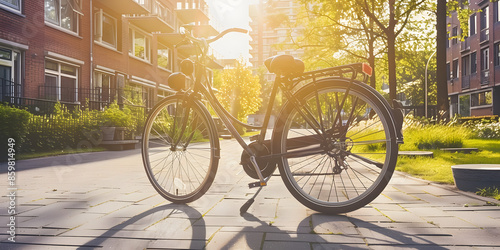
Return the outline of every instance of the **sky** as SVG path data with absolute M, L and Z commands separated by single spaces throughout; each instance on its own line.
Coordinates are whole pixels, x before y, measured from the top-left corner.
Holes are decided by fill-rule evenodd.
M 249 23 L 248 6 L 249 4 L 257 1 L 257 0 L 208 0 L 210 15 L 212 20 L 211 23 L 217 30 L 222 31 L 229 28 L 241 28 L 249 30 L 250 28 Z M 237 59 L 242 58 L 247 59 L 250 57 L 249 52 L 249 44 L 250 36 L 246 34 L 236 33 L 230 33 L 211 45 L 220 58 L 235 58 Z

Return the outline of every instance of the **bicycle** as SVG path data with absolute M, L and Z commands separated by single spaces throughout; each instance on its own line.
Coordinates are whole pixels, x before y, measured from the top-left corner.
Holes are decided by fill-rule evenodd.
M 241 209 L 242 214 L 248 209 L 254 198 L 267 183 L 277 168 L 287 188 L 295 198 L 307 207 L 320 212 L 334 214 L 348 212 L 363 207 L 377 197 L 388 183 L 394 171 L 398 153 L 398 144 L 403 143 L 401 131 L 403 117 L 400 104 L 394 100 L 392 107 L 375 89 L 364 83 L 373 72 L 369 65 L 362 63 L 352 64 L 305 72 L 303 62 L 288 55 L 280 55 L 266 60 L 266 68 L 276 76 L 262 126 L 251 125 L 241 122 L 224 109 L 215 96 L 207 71 L 207 65 L 210 61 L 208 54 L 208 45 L 230 32 L 248 33 L 244 29 L 233 28 L 222 32 L 217 36 L 210 39 L 199 39 L 186 32 L 183 43 L 197 49 L 194 61 L 187 59 L 181 62 L 181 72 L 173 73 L 168 79 L 168 85 L 177 92 L 159 102 L 151 111 L 146 121 L 142 138 L 142 158 L 147 175 L 155 190 L 166 199 L 175 203 L 189 203 L 201 197 L 210 187 L 217 171 L 220 154 L 219 136 L 212 116 L 204 104 L 209 104 L 230 133 L 243 148 L 241 164 L 248 175 L 259 181 L 248 184 L 250 188 L 260 187 L 253 197 Z M 266 140 L 266 131 L 269 124 L 273 105 L 279 90 L 286 99 L 274 124 L 270 140 Z M 250 138 L 251 143 L 247 144 L 234 127 L 233 122 L 247 128 L 260 130 L 260 134 Z M 194 84 L 187 86 L 186 79 L 194 77 Z

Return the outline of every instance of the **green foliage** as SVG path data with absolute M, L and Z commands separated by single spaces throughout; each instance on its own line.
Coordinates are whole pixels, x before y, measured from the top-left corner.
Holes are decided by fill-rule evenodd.
M 462 41 L 468 36 L 469 24 L 469 19 L 470 15 L 476 12 L 480 12 L 481 10 L 476 11 L 469 8 L 469 2 L 467 1 L 462 1 L 450 0 L 448 1 L 447 2 L 447 12 L 448 16 L 451 16 L 451 12 L 456 12 L 458 21 L 459 21 L 460 27 L 462 31 L 459 36 L 455 37 L 451 36 L 450 39 L 455 39 L 453 38 L 459 39 Z
M 44 152 L 56 150 L 78 149 L 89 148 L 98 146 L 89 141 L 91 133 L 98 131 L 100 124 L 97 111 L 82 110 L 78 109 L 70 111 L 63 105 L 58 103 L 54 106 L 55 112 L 51 115 L 34 115 L 26 125 L 28 130 L 27 139 L 24 143 L 22 153 Z M 95 140 L 99 139 L 97 134 L 94 137 Z
M 214 87 L 219 90 L 216 94 L 218 99 L 225 109 L 229 111 L 232 115 L 242 121 L 246 122 L 247 116 L 254 113 L 259 110 L 262 100 L 260 97 L 261 91 L 261 86 L 259 83 L 259 77 L 253 75 L 250 67 L 245 66 L 242 61 L 238 61 L 235 67 L 221 71 L 216 71 L 214 75 Z M 238 128 L 241 135 L 244 132 L 243 128 Z
M 133 119 L 131 114 L 131 110 L 127 108 L 125 108 L 121 110 L 116 102 L 111 104 L 100 114 L 100 118 L 103 123 L 103 126 L 114 127 L 129 127 L 134 126 L 133 123 Z
M 7 142 L 9 138 L 13 138 L 15 140 L 16 150 L 19 150 L 25 139 L 28 131 L 26 126 L 31 116 L 29 112 L 15 108 L 0 104 L 0 150 L 1 154 L 0 161 L 5 160 L 8 144 Z
M 478 138 L 489 139 L 500 139 L 500 121 L 496 122 L 494 120 L 488 119 L 481 119 L 483 120 L 476 121 L 472 120 L 465 123 L 465 127 L 466 126 L 472 130 L 474 137 Z
M 500 200 L 500 193 L 498 188 L 496 187 L 487 187 L 489 188 L 485 188 L 478 191 L 475 193 L 478 195 L 486 197 L 492 197 L 498 200 Z
M 401 150 L 413 150 L 430 149 L 449 148 L 462 147 L 464 140 L 471 137 L 471 132 L 467 127 L 454 125 L 453 123 L 445 124 L 425 125 L 425 121 L 411 120 L 413 118 L 407 118 L 406 124 L 404 131 L 404 136 L 405 144 L 401 145 Z

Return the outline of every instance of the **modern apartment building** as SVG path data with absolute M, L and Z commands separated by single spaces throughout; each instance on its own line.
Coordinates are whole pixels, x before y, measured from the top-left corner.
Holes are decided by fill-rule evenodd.
M 252 40 L 250 42 L 251 49 L 250 50 L 251 57 L 250 62 L 255 69 L 263 65 L 265 60 L 269 57 L 280 54 L 289 54 L 295 57 L 299 58 L 304 54 L 303 50 L 297 50 L 292 44 L 291 38 L 296 37 L 300 34 L 301 30 L 300 28 L 289 29 L 294 26 L 287 23 L 295 23 L 297 17 L 297 13 L 299 5 L 299 1 L 293 0 L 275 0 L 271 1 L 263 0 L 259 0 L 258 4 L 249 5 L 249 15 L 251 20 L 250 25 L 251 29 L 250 34 Z
M 209 25 L 208 6 L 204 0 L 39 0 L 35 1 L 21 0 L 0 0 L 0 102 L 14 102 L 24 105 L 30 102 L 51 102 L 58 101 L 69 104 L 84 105 L 90 103 L 99 108 L 114 100 L 124 98 L 123 91 L 142 95 L 143 105 L 150 107 L 160 98 L 169 94 L 171 90 L 167 85 L 167 78 L 172 72 L 177 70 L 179 62 L 190 55 L 190 50 L 175 47 L 182 39 L 178 29 L 183 25 L 189 25 L 196 36 L 208 36 L 217 34 L 216 30 Z
M 450 100 L 450 111 L 451 115 L 459 114 L 466 117 L 471 116 L 500 115 L 500 8 L 498 1 L 494 2 L 487 0 L 471 0 L 469 8 L 476 11 L 469 18 L 469 31 L 461 31 L 456 12 L 446 21 L 450 24 L 448 30 L 451 37 L 458 36 L 463 32 L 468 32 L 468 36 L 464 41 L 454 38 L 449 40 L 447 47 L 448 93 Z

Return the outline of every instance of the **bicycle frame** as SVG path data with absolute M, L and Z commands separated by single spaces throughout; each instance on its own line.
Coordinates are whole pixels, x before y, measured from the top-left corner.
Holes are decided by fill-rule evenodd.
M 212 90 L 206 71 L 206 66 L 199 62 L 200 60 L 196 62 L 195 82 L 191 93 L 187 93 L 187 101 L 192 99 L 201 100 L 203 95 L 214 110 L 228 130 L 250 157 L 250 160 L 258 175 L 260 180 L 259 186 L 265 186 L 268 179 L 266 179 L 261 175 L 260 170 L 255 159 L 256 154 L 249 146 L 239 134 L 232 122 L 248 128 L 261 130 L 256 139 L 257 143 L 264 143 L 268 125 L 270 121 L 272 110 L 278 91 L 281 90 L 289 101 L 291 102 L 307 122 L 316 132 L 320 136 L 326 136 L 326 130 L 322 123 L 318 123 L 311 110 L 304 108 L 293 94 L 293 89 L 300 82 L 307 80 L 312 80 L 313 85 L 319 77 L 332 76 L 332 75 L 341 76 L 345 74 L 351 74 L 350 83 L 356 79 L 358 70 L 355 68 L 363 65 L 360 64 L 348 65 L 316 71 L 307 72 L 298 77 L 291 79 L 277 76 L 273 84 L 268 105 L 265 114 L 262 126 L 255 126 L 241 122 L 227 111 L 218 100 Z M 313 150 L 297 153 L 298 155 L 311 154 L 317 153 L 317 149 L 311 149 Z M 299 148 L 305 143 L 296 139 L 294 148 Z M 266 157 L 274 158 L 280 155 L 272 155 Z M 189 113 L 189 110 L 184 111 Z M 342 102 L 344 104 L 345 98 Z

